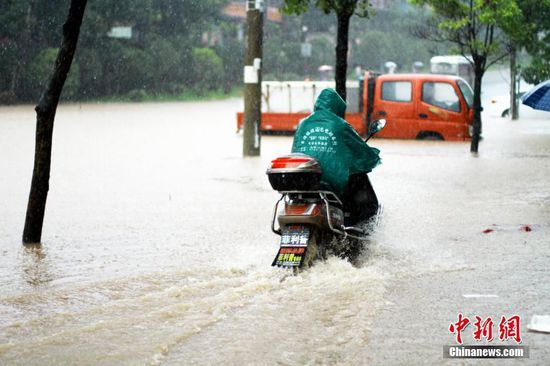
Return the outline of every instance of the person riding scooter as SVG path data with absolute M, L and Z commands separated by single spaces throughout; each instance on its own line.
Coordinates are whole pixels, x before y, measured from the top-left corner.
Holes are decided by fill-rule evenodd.
M 303 153 L 317 159 L 322 169 L 321 183 L 324 189 L 334 192 L 342 201 L 350 215 L 345 225 L 353 225 L 375 214 L 378 208 L 378 201 L 367 175 L 375 167 L 380 163 L 379 150 L 368 145 L 351 126 L 343 119 L 347 105 L 334 89 L 327 88 L 322 91 L 316 101 L 313 113 L 301 121 L 295 134 L 292 149 L 292 153 Z

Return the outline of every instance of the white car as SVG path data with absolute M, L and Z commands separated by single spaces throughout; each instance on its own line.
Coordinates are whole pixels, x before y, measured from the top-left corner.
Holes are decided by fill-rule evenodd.
M 510 112 L 510 94 L 501 95 L 490 98 L 482 102 L 483 110 L 485 113 L 492 117 L 508 117 Z M 520 99 L 518 103 L 518 108 L 522 110 L 522 104 Z M 518 100 L 525 92 L 525 91 L 518 94 Z

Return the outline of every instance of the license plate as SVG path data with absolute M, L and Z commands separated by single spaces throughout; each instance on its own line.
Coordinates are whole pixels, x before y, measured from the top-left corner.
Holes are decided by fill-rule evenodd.
M 282 232 L 279 250 L 271 266 L 288 267 L 301 267 L 305 258 L 310 232 L 309 228 L 301 225 L 293 225 L 291 226 L 287 226 L 282 229 Z

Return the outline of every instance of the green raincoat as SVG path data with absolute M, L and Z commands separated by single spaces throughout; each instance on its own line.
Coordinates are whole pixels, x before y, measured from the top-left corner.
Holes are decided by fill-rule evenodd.
M 342 196 L 350 175 L 358 173 L 369 172 L 380 163 L 379 149 L 369 147 L 354 129 L 343 118 L 347 104 L 338 94 L 335 90 L 326 88 L 321 92 L 314 106 L 314 113 L 301 121 L 295 134 L 292 152 L 304 153 L 317 159 L 321 165 L 322 171 L 321 181 L 327 189 L 334 191 L 337 195 Z

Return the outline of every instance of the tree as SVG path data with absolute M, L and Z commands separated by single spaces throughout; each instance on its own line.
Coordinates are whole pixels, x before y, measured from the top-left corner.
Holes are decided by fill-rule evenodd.
M 15 1 L 17 2 L 0 2 L 0 61 L 3 66 L 2 69 L 1 85 L 6 85 L 0 91 L 10 95 L 15 99 L 16 93 L 23 67 L 30 57 L 27 51 L 30 47 L 26 44 L 30 37 L 31 19 L 34 6 L 33 2 Z
M 457 46 L 458 52 L 469 59 L 474 69 L 475 76 L 474 80 L 473 127 L 473 133 L 470 150 L 474 153 L 478 153 L 478 148 L 482 124 L 481 117 L 481 87 L 484 74 L 489 67 L 508 55 L 508 51 L 502 47 L 504 43 L 503 36 L 498 27 L 501 24 L 512 24 L 514 17 L 518 17 L 519 11 L 515 0 L 410 0 L 420 6 L 428 5 L 435 12 L 433 22 L 429 28 L 423 33 L 423 37 L 441 41 L 450 41 Z
M 507 36 L 510 59 L 510 114 L 513 120 L 518 118 L 518 99 L 516 94 L 518 83 L 518 72 L 521 68 L 517 63 L 517 55 L 525 48 L 531 56 L 531 65 L 527 66 L 523 71 L 523 75 L 526 80 L 531 83 L 537 83 L 550 77 L 550 0 L 516 0 L 517 9 L 514 17 L 509 17 L 501 19 L 498 25 Z
M 523 68 L 522 75 L 526 81 L 532 84 L 537 84 L 545 80 L 550 79 L 550 0 L 521 0 L 518 4 L 523 14 L 524 19 L 529 21 L 527 27 L 523 25 L 527 33 L 521 44 L 523 45 L 531 57 L 531 61 L 529 65 Z
M 43 46 L 48 44 L 47 40 L 53 38 L 52 24 L 58 24 L 59 14 L 58 10 L 63 0 L 40 1 L 36 0 L 20 0 L 18 1 L 0 1 L 0 54 L 6 51 L 13 53 L 8 61 L 8 66 L 2 62 L 0 69 L 5 78 L 9 74 L 9 83 L 5 84 L 9 88 L 2 88 L 0 83 L 0 92 L 4 91 L 17 98 L 29 96 L 24 93 L 25 69 L 28 64 L 40 51 Z
M 37 114 L 35 154 L 33 173 L 23 235 L 23 244 L 40 243 L 47 196 L 49 188 L 49 178 L 50 172 L 53 128 L 58 102 L 70 69 L 76 48 L 87 0 L 71 0 L 68 16 L 63 27 L 63 39 L 55 62 L 55 66 L 47 87 L 42 95 L 38 104 L 35 109 Z
M 510 105 L 509 114 L 512 120 L 515 120 L 519 118 L 518 100 L 517 95 L 518 69 L 517 59 L 518 54 L 526 43 L 529 42 L 529 35 L 534 26 L 525 16 L 522 10 L 519 7 L 514 18 L 503 18 L 498 25 L 501 30 L 506 34 L 506 46 L 508 50 L 509 58 L 510 84 Z M 522 3 L 517 1 L 516 5 Z
M 323 11 L 327 14 L 334 12 L 337 18 L 337 26 L 336 59 L 335 76 L 336 90 L 341 97 L 346 101 L 347 55 L 348 57 L 348 43 L 350 20 L 354 14 L 360 17 L 367 17 L 369 14 L 369 4 L 368 0 L 315 0 L 315 6 Z M 308 0 L 285 0 L 285 4 L 283 11 L 289 14 L 301 14 L 307 11 L 312 1 Z
M 531 62 L 528 66 L 524 67 L 522 71 L 522 75 L 526 82 L 533 84 L 538 84 L 546 80 L 550 79 L 550 61 L 550 50 L 547 50 L 534 55 Z
M 134 94 L 140 95 L 165 94 L 181 95 L 183 91 L 194 90 L 192 60 L 193 49 L 200 47 L 225 47 L 230 42 L 241 48 L 237 38 L 237 23 L 223 14 L 222 9 L 230 0 L 183 1 L 179 0 L 118 0 L 88 2 L 79 38 L 79 44 L 68 79 L 76 71 L 75 64 L 80 66 L 79 84 L 73 99 L 82 99 Z M 39 61 L 44 60 L 43 53 L 48 49 L 58 49 L 62 36 L 58 30 L 65 20 L 65 13 L 58 10 L 68 8 L 69 0 L 1 0 L 0 5 L 0 104 L 37 101 L 36 93 L 44 88 L 35 88 L 36 80 L 43 82 L 49 72 L 37 78 L 30 74 L 28 69 Z M 223 64 L 239 65 L 242 53 L 241 49 L 226 51 L 223 55 L 216 50 L 223 59 Z M 242 76 L 240 72 L 223 73 L 226 89 L 235 84 Z M 131 38 L 113 37 L 113 27 L 123 27 L 131 29 Z M 204 38 L 205 33 L 217 32 L 216 42 Z M 61 100 L 68 97 L 66 85 Z
M 406 0 L 394 0 L 389 8 L 376 10 L 376 16 L 369 19 L 358 18 L 353 20 L 350 29 L 350 37 L 354 42 L 350 57 L 350 62 L 371 70 L 382 70 L 385 62 L 390 61 L 397 63 L 399 72 L 411 72 L 413 62 L 421 61 L 427 66 L 431 57 L 437 55 L 443 55 L 448 53 L 449 43 L 437 43 L 415 37 L 409 32 L 414 28 L 430 19 L 431 15 L 419 8 L 406 5 Z

